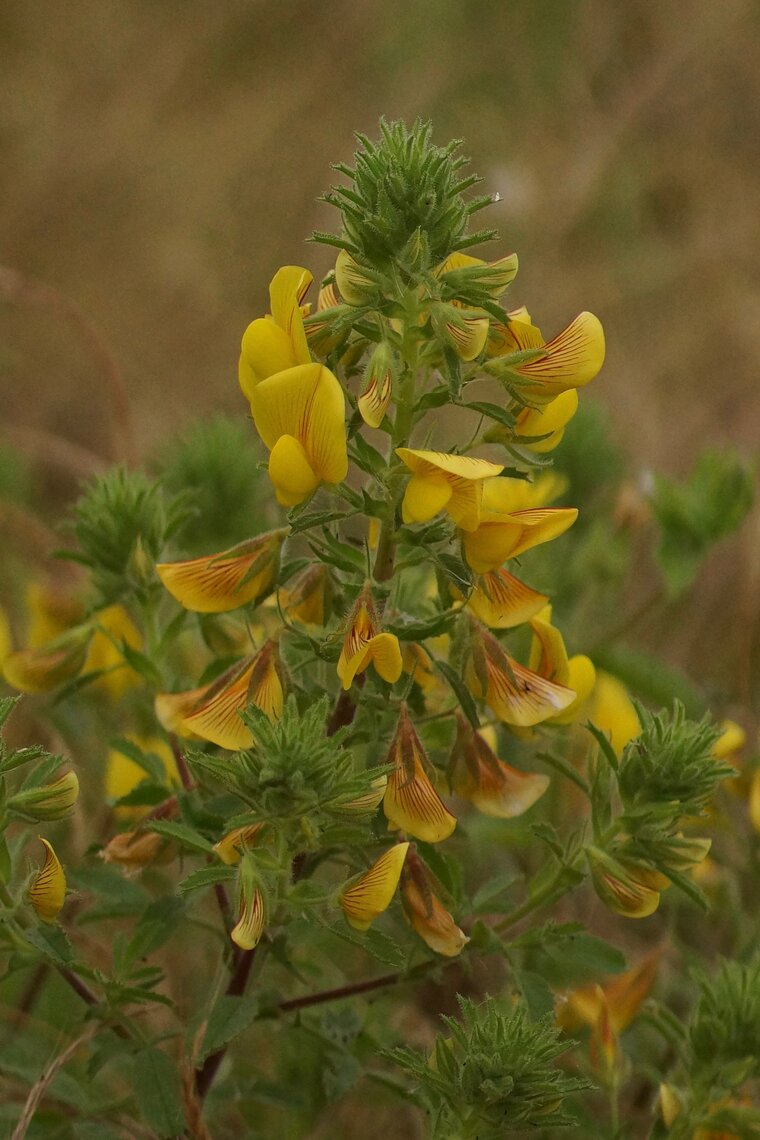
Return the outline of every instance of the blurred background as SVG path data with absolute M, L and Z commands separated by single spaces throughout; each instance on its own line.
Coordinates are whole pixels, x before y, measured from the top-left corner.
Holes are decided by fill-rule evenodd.
M 618 441 L 631 452 L 631 483 L 645 483 L 650 467 L 681 476 L 707 442 L 755 452 L 760 422 L 760 151 L 760 6 L 750 0 L 626 0 L 383 0 L 336 0 L 319 6 L 300 0 L 80 0 L 74 5 L 6 0 L 0 7 L 0 181 L 0 382 L 3 440 L 27 455 L 40 500 L 54 509 L 75 491 L 77 480 L 113 460 L 138 461 L 193 418 L 218 410 L 247 414 L 235 382 L 239 338 L 247 322 L 267 308 L 267 283 L 280 263 L 307 263 L 318 278 L 332 263 L 329 249 L 303 244 L 312 230 L 336 224 L 317 196 L 331 184 L 331 162 L 352 160 L 355 129 L 376 135 L 378 117 L 431 118 L 438 143 L 461 136 L 487 191 L 501 195 L 489 218 L 503 236 L 492 256 L 516 249 L 522 265 L 509 304 L 525 303 L 548 337 L 585 307 L 600 315 L 609 341 L 606 367 L 587 397 L 606 406 Z M 696 601 L 674 628 L 643 627 L 641 636 L 731 700 L 738 669 L 748 692 L 760 593 L 757 514 L 738 537 L 716 550 L 699 580 Z

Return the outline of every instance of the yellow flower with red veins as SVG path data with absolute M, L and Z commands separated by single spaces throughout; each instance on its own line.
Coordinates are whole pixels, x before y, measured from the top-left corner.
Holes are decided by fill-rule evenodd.
M 523 727 L 531 727 L 559 714 L 573 703 L 576 695 L 574 690 L 545 678 L 520 664 L 508 655 L 499 641 L 483 627 L 473 621 L 470 654 L 465 669 L 465 681 L 475 699 L 483 699 L 503 723 Z
M 561 713 L 548 719 L 548 723 L 569 724 L 580 718 L 584 712 L 584 707 L 595 685 L 596 675 L 594 665 L 588 657 L 581 654 L 568 658 L 563 638 L 559 630 L 551 624 L 551 606 L 547 605 L 530 623 L 533 636 L 528 666 L 544 677 L 573 689 L 576 694 L 575 700 Z
M 483 574 L 476 583 L 465 606 L 484 624 L 492 628 L 506 629 L 518 626 L 528 621 L 547 605 L 548 598 L 520 581 L 503 568 Z
M 602 367 L 605 355 L 605 341 L 603 329 L 597 317 L 588 312 L 581 313 L 551 341 L 546 342 L 538 328 L 532 324 L 529 313 L 524 307 L 508 313 L 509 323 L 505 325 L 491 325 L 489 341 L 489 355 L 493 358 L 489 370 L 512 374 L 533 402 L 550 402 L 565 391 L 583 386 L 595 377 Z
M 43 867 L 37 872 L 28 889 L 28 898 L 38 917 L 47 923 L 54 923 L 64 903 L 66 892 L 66 880 L 63 868 L 51 844 L 44 838 L 38 837 L 46 849 Z
M 253 321 L 246 329 L 242 339 L 239 367 L 239 383 L 244 394 L 250 401 L 253 390 L 260 381 L 280 371 L 312 362 L 302 320 L 309 308 L 302 306 L 303 299 L 313 279 L 309 270 L 296 266 L 284 266 L 276 273 L 269 286 L 271 314 Z
M 497 818 L 515 818 L 527 811 L 544 793 L 549 785 L 549 777 L 543 774 L 523 772 L 500 760 L 496 755 L 486 739 L 486 734 L 475 731 L 458 711 L 457 716 L 457 737 L 450 764 L 449 777 L 452 789 L 456 794 L 472 803 L 483 814 Z
M 397 448 L 396 453 L 413 474 L 406 488 L 402 505 L 402 515 L 404 523 L 424 523 L 445 509 L 457 525 L 466 532 L 475 530 L 480 520 L 484 481 L 501 473 L 503 465 L 477 458 L 431 451 Z
M 380 677 L 391 684 L 398 680 L 402 671 L 402 658 L 398 639 L 394 634 L 379 631 L 374 605 L 369 587 L 365 587 L 357 599 L 347 625 L 343 646 L 337 666 L 337 673 L 345 691 L 349 689 L 356 675 L 362 673 L 372 663 Z
M 193 559 L 156 565 L 156 570 L 165 587 L 186 610 L 202 613 L 218 613 L 227 612 L 259 599 L 271 588 L 276 572 L 280 548 L 288 532 L 282 528 L 241 543 L 225 551 Z
M 641 727 L 638 715 L 624 684 L 610 674 L 597 669 L 595 685 L 589 699 L 584 718 L 589 720 L 598 728 L 608 735 L 615 753 L 620 756 L 628 742 L 640 735 Z
M 400 881 L 400 891 L 403 910 L 413 929 L 433 951 L 447 957 L 454 957 L 459 955 L 469 940 L 434 893 L 430 875 L 425 865 L 412 848 L 407 854 Z
M 579 400 L 576 389 L 568 389 L 540 408 L 527 407 L 516 417 L 515 431 L 521 438 L 522 445 L 537 453 L 546 453 L 556 448 L 562 439 L 567 425 L 577 411 Z
M 429 763 L 422 744 L 409 717 L 406 705 L 402 703 L 396 732 L 386 761 L 392 765 L 383 800 L 383 806 L 390 830 L 401 830 L 424 842 L 435 843 L 448 838 L 456 828 L 456 819 L 448 810 L 435 789 L 426 770 Z
M 269 473 L 279 504 L 288 507 L 297 505 L 313 493 L 322 482 L 334 484 L 344 481 L 348 470 L 345 418 L 345 398 L 339 381 L 328 369 L 318 363 L 308 363 L 285 369 L 268 376 L 256 384 L 249 396 L 254 423 L 263 442 L 270 450 Z
M 526 501 L 529 492 L 515 484 L 521 481 L 504 478 L 487 479 L 483 484 L 479 525 L 469 532 L 463 527 L 462 541 L 466 561 L 476 573 L 483 574 L 499 569 L 504 562 L 538 545 L 558 537 L 574 523 L 578 515 L 577 508 L 551 508 L 540 506 L 521 507 L 519 503 Z M 543 497 L 543 491 L 537 480 L 535 498 Z M 557 484 L 545 484 L 548 490 Z
M 339 897 L 339 902 L 347 920 L 352 927 L 360 931 L 366 931 L 374 920 L 387 909 L 395 893 L 410 843 L 404 842 L 396 845 L 381 855 L 366 872 L 351 880 L 343 889 Z

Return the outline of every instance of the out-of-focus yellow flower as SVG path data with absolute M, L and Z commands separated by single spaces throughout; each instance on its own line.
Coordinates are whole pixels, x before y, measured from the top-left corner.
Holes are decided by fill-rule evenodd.
M 100 852 L 100 858 L 107 863 L 115 863 L 129 872 L 136 872 L 154 863 L 164 863 L 170 861 L 173 856 L 172 847 L 164 837 L 154 832 L 138 830 L 131 830 L 116 834 Z
M 406 705 L 402 703 L 397 729 L 386 760 L 393 766 L 388 778 L 383 804 L 389 830 L 401 830 L 424 842 L 435 843 L 448 838 L 456 828 L 456 819 L 448 810 L 435 789 L 426 770 L 428 763 L 422 744 L 409 717 Z
M 116 801 L 127 795 L 148 777 L 146 771 L 132 759 L 116 748 L 111 748 L 108 753 L 106 762 L 104 788 L 106 796 L 110 801 Z M 166 782 L 171 785 L 178 786 L 180 782 L 174 755 L 167 742 L 159 736 L 151 736 L 145 737 L 129 733 L 126 738 L 136 745 L 142 752 L 151 753 L 158 757 L 162 764 Z M 118 806 L 114 809 L 116 817 L 121 819 L 140 818 L 150 809 L 146 806 L 138 806 L 130 807 Z
M 323 482 L 334 484 L 345 480 L 348 469 L 345 418 L 345 399 L 341 385 L 333 373 L 320 364 L 310 363 L 289 368 L 269 376 L 255 385 L 249 396 L 255 426 L 263 442 L 270 449 L 269 474 L 279 503 L 287 508 L 301 503 Z
M 472 803 L 483 814 L 497 818 L 514 818 L 523 814 L 545 793 L 550 781 L 547 775 L 521 771 L 500 760 L 496 755 L 483 734 L 475 731 L 461 714 L 457 712 L 457 737 L 450 764 L 449 777 L 452 789 L 456 794 Z
M 361 592 L 355 604 L 347 626 L 343 646 L 337 666 L 337 673 L 345 691 L 349 689 L 356 675 L 361 673 L 372 663 L 381 679 L 394 684 L 400 677 L 402 670 L 402 659 L 398 638 L 391 633 L 378 631 L 376 615 L 371 593 L 368 587 Z
M 721 734 L 712 747 L 711 754 L 717 759 L 733 762 L 746 743 L 746 731 L 734 721 L 725 720 L 720 723 Z
M 416 450 L 403 447 L 396 449 L 396 453 L 413 474 L 406 487 L 402 505 L 402 515 L 404 523 L 424 523 L 445 509 L 457 525 L 465 531 L 474 531 L 480 520 L 484 480 L 499 475 L 504 466 L 481 459 L 432 451 Z
M 548 603 L 548 598 L 526 585 L 502 568 L 484 574 L 479 578 L 468 599 L 466 606 L 482 623 L 492 628 L 506 629 L 513 628 L 526 622 L 536 615 Z
M 556 448 L 561 441 L 567 425 L 577 411 L 579 399 L 575 388 L 562 393 L 540 409 L 527 407 L 516 417 L 515 432 L 522 437 L 522 445 L 537 453 L 546 453 Z
M 472 569 L 481 574 L 496 570 L 508 559 L 515 557 L 529 549 L 559 536 L 574 523 L 578 515 L 577 508 L 549 508 L 541 506 L 522 508 L 518 505 L 528 497 L 526 490 L 515 485 L 525 481 L 497 478 L 486 480 L 482 487 L 482 499 L 479 525 L 469 533 L 465 531 L 462 535 L 465 558 Z M 539 486 L 536 498 L 543 492 Z
M 634 918 L 644 918 L 652 914 L 659 906 L 661 891 L 669 885 L 667 878 L 655 870 L 629 859 L 618 859 L 594 846 L 587 846 L 586 853 L 593 884 L 599 898 L 613 911 L 625 917 Z
M 598 728 L 609 736 L 611 744 L 616 754 L 620 756 L 626 744 L 640 734 L 641 728 L 638 716 L 625 687 L 618 679 L 602 671 L 597 669 L 595 685 L 585 712 L 587 718 Z
M 284 700 L 278 657 L 275 643 L 270 641 L 253 657 L 242 661 L 202 691 L 202 696 L 182 720 L 183 729 L 223 748 L 234 751 L 252 746 L 253 738 L 250 730 L 243 722 L 238 714 L 252 702 L 274 722 L 282 715 Z
M 46 849 L 44 862 L 42 867 L 33 879 L 28 889 L 28 898 L 38 917 L 47 923 L 54 923 L 64 903 L 66 891 L 66 880 L 63 868 L 52 846 L 47 840 L 40 836 L 38 837 Z
M 583 1025 L 594 1026 L 599 1018 L 601 999 L 605 999 L 613 1032 L 618 1035 L 631 1023 L 642 1003 L 651 991 L 657 976 L 662 950 L 658 948 L 646 955 L 629 970 L 609 978 L 601 985 L 588 985 L 572 991 L 560 999 L 557 1010 L 557 1022 L 566 1031 L 573 1032 Z
M 3 675 L 8 683 L 21 692 L 40 693 L 49 691 L 79 675 L 84 666 L 92 633 L 90 624 L 67 631 L 43 647 L 22 649 L 9 654 L 3 662 Z
M 238 883 L 240 914 L 238 922 L 230 933 L 231 940 L 242 950 L 252 950 L 257 946 L 263 934 L 266 922 L 266 908 L 257 873 L 249 857 L 244 856 L 241 862 Z
M 471 652 L 465 668 L 464 680 L 475 698 L 482 699 L 504 723 L 521 727 L 531 727 L 559 714 L 574 702 L 576 694 L 572 689 L 548 680 L 520 664 L 506 653 L 499 641 L 482 626 L 472 621 Z
M 400 881 L 400 894 L 404 912 L 414 930 L 433 951 L 447 957 L 454 957 L 459 955 L 469 940 L 434 893 L 427 868 L 415 851 L 411 850 L 407 854 Z
M 528 666 L 541 676 L 573 689 L 576 694 L 574 701 L 559 715 L 549 718 L 548 723 L 559 724 L 569 724 L 579 719 L 595 684 L 595 669 L 590 659 L 584 655 L 575 655 L 569 659 L 560 631 L 551 624 L 551 606 L 547 606 L 530 622 L 533 636 Z
M 351 880 L 343 889 L 339 897 L 339 902 L 350 925 L 360 931 L 366 931 L 374 920 L 387 909 L 395 892 L 409 847 L 408 841 L 396 845 L 381 855 L 366 872 Z
M 124 643 L 132 649 L 142 649 L 142 637 L 125 608 L 118 603 L 99 611 L 95 616 L 96 625 L 83 668 L 83 673 L 102 672 L 101 676 L 93 683 L 95 687 L 102 689 L 114 700 L 118 700 L 129 688 L 141 683 L 140 677 L 126 662 L 119 643 Z
M 84 607 L 79 599 L 68 592 L 37 581 L 32 581 L 27 585 L 25 593 L 25 608 L 27 621 L 26 644 L 31 648 L 38 648 L 52 641 L 61 634 L 82 622 L 85 615 Z
M 254 320 L 246 329 L 242 339 L 239 367 L 239 383 L 244 394 L 250 401 L 253 390 L 260 381 L 274 374 L 298 365 L 311 363 L 311 359 L 303 324 L 304 309 L 301 304 L 313 279 L 309 270 L 296 266 L 286 266 L 279 269 L 269 285 L 271 315 Z
M 270 590 L 276 573 L 281 545 L 288 532 L 284 527 L 248 540 L 222 552 L 194 559 L 156 565 L 156 570 L 164 585 L 176 600 L 187 610 L 203 613 L 220 613 L 230 611 L 260 599 Z
M 1 606 L 0 609 L 0 673 L 1 673 L 3 661 L 12 651 L 13 644 L 10 626 L 6 612 Z
M 330 595 L 331 580 L 327 566 L 321 562 L 306 568 L 294 581 L 291 585 L 280 589 L 278 595 L 280 607 L 288 619 L 299 621 L 307 625 L 325 625 Z
M 603 364 L 605 355 L 605 342 L 603 330 L 598 318 L 588 312 L 581 313 L 551 341 L 546 342 L 538 328 L 532 324 L 527 310 L 523 308 L 509 313 L 509 323 L 505 325 L 491 325 L 488 354 L 499 357 L 502 368 L 514 374 L 534 402 L 549 402 L 565 391 L 583 386 L 596 376 Z M 530 350 L 535 351 L 536 357 L 526 360 L 517 355 L 510 361 L 510 354 L 522 354 Z

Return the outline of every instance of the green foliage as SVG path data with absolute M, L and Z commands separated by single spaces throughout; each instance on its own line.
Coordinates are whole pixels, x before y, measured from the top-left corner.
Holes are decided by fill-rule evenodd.
M 688 1029 L 688 1042 L 695 1062 L 713 1078 L 725 1083 L 730 1088 L 736 1088 L 747 1080 L 760 1077 L 760 958 L 748 964 L 723 960 L 713 978 L 703 976 L 700 983 L 700 995 Z
M 566 1075 L 555 1062 L 570 1046 L 570 1042 L 562 1041 L 551 1016 L 533 1022 L 523 1006 L 505 1007 L 493 998 L 479 1004 L 460 997 L 461 1022 L 451 1017 L 442 1018 L 452 1035 L 437 1038 L 430 1060 L 410 1049 L 396 1049 L 389 1056 L 417 1080 L 418 1094 L 431 1112 L 434 1137 L 443 1140 L 500 1140 L 508 1129 L 556 1126 L 573 1122 L 562 1109 L 564 1100 L 573 1093 L 590 1086 L 587 1080 Z
M 656 476 L 652 504 L 654 512 L 661 529 L 661 536 L 657 554 L 669 594 L 675 598 L 691 584 L 703 559 L 713 545 L 734 531 L 740 524 L 752 505 L 754 497 L 754 473 L 743 459 L 731 452 L 706 451 L 698 460 L 688 479 L 678 482 L 661 475 Z
M 432 143 L 432 125 L 418 121 L 409 130 L 403 122 L 380 123 L 381 138 L 376 144 L 362 134 L 357 135 L 360 144 L 353 169 L 340 163 L 335 167 L 350 180 L 350 186 L 334 186 L 323 198 L 341 211 L 344 233 L 340 238 L 319 234 L 317 238 L 348 249 L 362 262 L 384 266 L 394 258 L 427 269 L 440 262 L 450 252 L 495 236 L 491 230 L 468 235 L 467 226 L 471 215 L 491 201 L 490 197 L 465 200 L 463 192 L 481 180 L 476 175 L 464 176 L 460 173 L 468 160 L 456 154 L 460 144 L 453 142 L 443 149 Z
M 228 548 L 267 528 L 266 496 L 262 495 L 262 476 L 259 453 L 254 444 L 250 427 L 244 420 L 219 415 L 191 425 L 181 437 L 170 444 L 160 456 L 158 465 L 163 487 L 171 494 L 187 495 L 192 503 L 192 509 L 176 534 L 176 539 L 191 556 Z
M 87 487 L 74 509 L 71 528 L 79 544 L 79 553 L 70 556 L 89 569 L 98 607 L 114 603 L 125 597 L 134 596 L 143 601 L 159 587 L 153 568 L 167 542 L 188 518 L 188 502 L 185 493 L 166 498 L 159 484 L 140 472 L 128 472 L 122 468 L 115 468 L 104 475 L 95 477 Z

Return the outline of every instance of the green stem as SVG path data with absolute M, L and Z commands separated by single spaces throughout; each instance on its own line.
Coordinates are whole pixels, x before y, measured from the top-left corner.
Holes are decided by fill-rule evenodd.
M 573 869 L 580 859 L 576 859 L 572 864 L 562 864 L 550 880 L 523 903 L 501 919 L 493 928 L 498 934 L 510 929 L 531 913 L 553 902 L 571 890 L 575 884 L 566 882 L 565 877 L 568 870 Z

